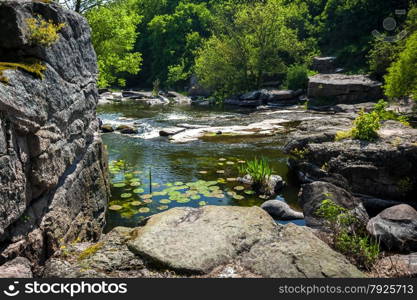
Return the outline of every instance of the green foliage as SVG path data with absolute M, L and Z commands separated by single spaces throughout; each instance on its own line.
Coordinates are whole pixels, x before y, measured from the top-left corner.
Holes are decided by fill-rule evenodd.
M 301 149 L 296 148 L 292 150 L 291 151 L 291 155 L 292 155 L 296 158 L 301 160 L 305 159 L 306 155 L 308 155 L 310 151 L 309 150 L 305 148 Z M 308 103 L 307 101 L 306 103 Z
M 287 70 L 286 78 L 284 86 L 288 89 L 293 90 L 303 89 L 303 90 L 307 89 L 308 85 L 309 77 L 315 74 L 314 72 L 309 70 L 306 65 L 292 65 L 294 66 L 290 66 Z
M 379 39 L 375 39 L 372 43 L 372 45 L 367 57 L 368 57 L 368 63 L 371 76 L 381 81 L 387 73 L 390 66 L 395 60 L 398 53 L 398 47 L 396 43 L 387 42 Z
M 318 21 L 318 25 L 316 28 L 316 36 L 323 51 L 327 54 L 335 55 L 338 59 L 338 63 L 349 71 L 355 71 L 366 68 L 366 62 L 363 58 L 367 55 L 372 46 L 371 42 L 374 38 L 372 34 L 373 30 L 379 30 L 381 33 L 386 31 L 382 27 L 384 19 L 391 16 L 395 18 L 400 25 L 404 20 L 394 14 L 397 8 L 408 9 L 409 5 L 409 0 L 390 1 L 370 0 L 326 0 L 322 13 L 317 17 Z
M 407 40 L 405 48 L 399 55 L 398 60 L 394 62 L 388 70 L 388 73 L 385 77 L 386 84 L 385 85 L 385 94 L 390 98 L 397 98 L 410 96 L 417 101 L 417 32 L 410 36 Z
M 64 23 L 56 24 L 51 21 L 46 20 L 41 17 L 42 16 L 38 16 L 34 18 L 29 18 L 25 20 L 28 28 L 28 38 L 32 44 L 46 46 L 48 47 L 58 41 L 59 37 L 58 33 L 65 25 Z
M 79 254 L 78 259 L 80 261 L 88 258 L 93 255 L 103 247 L 103 243 L 101 242 L 94 244 L 83 251 Z
M 378 258 L 380 254 L 380 250 L 379 243 L 369 236 L 366 230 L 361 224 L 358 218 L 349 210 L 337 204 L 331 199 L 332 195 L 330 194 L 324 194 L 325 199 L 322 202 L 320 206 L 315 212 L 316 216 L 324 219 L 325 223 L 324 225 L 331 231 L 333 239 L 333 243 L 336 250 L 355 260 L 357 264 L 367 269 L 369 269 Z
M 161 80 L 157 79 L 153 82 L 153 85 L 152 96 L 157 97 L 159 95 L 160 87 L 160 81 Z
M 147 24 L 147 45 L 149 53 L 149 61 L 151 69 L 151 79 L 159 78 L 163 84 L 176 87 L 185 85 L 186 81 L 191 75 L 194 63 L 194 58 L 196 50 L 201 46 L 203 39 L 209 35 L 209 29 L 211 26 L 212 16 L 205 3 L 189 3 L 186 1 L 179 3 L 173 12 L 169 14 L 157 15 Z
M 408 119 L 406 116 L 401 116 L 391 110 L 386 110 L 389 106 L 389 104 L 385 101 L 381 99 L 376 105 L 375 103 L 374 109 L 373 111 L 378 115 L 381 121 L 390 120 L 398 121 L 407 126 L 409 126 Z
M 265 180 L 271 176 L 273 171 L 268 162 L 264 157 L 259 158 L 261 159 L 256 158 L 253 160 L 249 161 L 242 165 L 238 166 L 239 174 L 244 175 L 249 174 L 255 184 L 261 184 L 265 182 Z
M 142 60 L 141 53 L 132 51 L 138 35 L 136 29 L 141 19 L 135 7 L 135 0 L 118 0 L 111 2 L 104 6 L 97 7 L 88 11 L 86 15 L 92 29 L 92 41 L 97 54 L 99 71 L 98 86 L 105 87 L 116 83 L 121 86 L 125 86 L 125 81 L 126 73 L 135 74 L 139 73 Z
M 379 116 L 375 111 L 368 113 L 366 113 L 362 110 L 357 117 L 354 122 L 354 126 L 352 130 L 352 137 L 356 139 L 368 141 L 373 141 L 378 138 L 378 131 L 380 127 L 380 120 Z
M 249 4 L 224 4 L 218 8 L 212 37 L 206 41 L 197 56 L 195 63 L 195 71 L 202 84 L 222 96 L 227 96 L 244 91 L 259 88 L 267 78 L 284 75 L 288 65 L 309 62 L 314 52 L 314 48 L 308 42 L 298 40 L 297 29 L 292 26 L 297 18 L 307 12 L 306 7 L 292 4 L 286 4 L 281 0 L 269 0 L 264 2 L 256 2 Z
M 41 79 L 45 78 L 43 73 L 46 69 L 45 65 L 39 62 L 22 63 L 6 62 L 0 62 L 0 82 L 6 83 L 7 84 L 8 83 L 8 79 L 3 73 L 3 71 L 8 70 L 15 70 L 20 69 L 32 74 L 36 76 Z
M 387 109 L 389 105 L 384 100 L 380 100 L 374 107 L 373 111 L 369 113 L 365 113 L 363 110 L 359 113 L 359 116 L 355 119 L 353 128 L 347 131 L 341 131 L 336 134 L 335 140 L 338 141 L 349 138 L 352 138 L 369 141 L 373 141 L 379 137 L 377 132 L 380 128 L 380 121 L 393 120 L 398 121 L 407 126 L 409 126 L 408 119 L 407 117 L 398 115 L 394 112 Z

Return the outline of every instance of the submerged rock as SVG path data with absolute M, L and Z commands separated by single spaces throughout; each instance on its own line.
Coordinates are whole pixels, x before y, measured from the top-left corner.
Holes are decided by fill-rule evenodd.
M 304 217 L 303 213 L 294 210 L 286 203 L 282 201 L 278 200 L 268 200 L 261 205 L 261 208 L 268 212 L 274 219 L 279 220 L 288 220 L 303 219 Z
M 383 97 L 382 88 L 382 83 L 375 81 L 364 75 L 353 75 L 331 74 L 317 74 L 317 75 L 310 77 L 308 87 L 308 98 L 321 98 L 333 104 L 344 103 L 350 104 L 354 103 L 370 101 L 381 99 Z
M 367 230 L 375 237 L 389 250 L 397 250 L 403 252 L 417 251 L 417 211 L 409 205 L 403 204 L 395 206 L 386 209 L 378 215 L 370 220 L 367 226 Z
M 108 124 L 103 124 L 101 127 L 101 131 L 104 133 L 114 132 L 114 129 L 112 125 Z

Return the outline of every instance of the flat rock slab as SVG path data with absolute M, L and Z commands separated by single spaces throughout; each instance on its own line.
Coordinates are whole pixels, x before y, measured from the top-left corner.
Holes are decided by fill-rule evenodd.
M 176 134 L 177 134 L 186 130 L 185 128 L 177 127 L 166 127 L 168 128 L 164 128 L 159 131 L 160 136 L 170 136 Z
M 269 119 L 265 120 L 244 126 L 244 125 L 227 126 L 209 127 L 190 129 L 181 132 L 170 137 L 171 142 L 176 143 L 185 143 L 197 140 L 202 137 L 207 136 L 218 134 L 229 136 L 269 136 L 274 134 L 281 130 L 284 130 L 284 124 L 288 122 L 288 120 L 280 119 Z
M 365 276 L 342 255 L 334 251 L 314 235 L 308 227 L 301 227 L 291 224 L 285 226 L 277 225 L 267 213 L 259 208 L 207 206 L 202 208 L 175 208 L 160 214 L 152 216 L 143 227 L 136 228 L 127 247 L 134 253 L 157 266 L 179 272 L 195 274 L 208 274 L 214 269 L 228 264 L 239 265 L 253 274 L 269 277 L 361 277 Z
M 308 93 L 308 97 L 320 99 L 321 98 L 328 98 L 328 100 L 332 100 L 334 104 L 343 103 L 353 103 L 376 100 L 381 98 L 383 96 L 382 91 L 382 83 L 375 81 L 364 75 L 353 75 L 331 74 L 319 74 L 309 78 Z
M 276 231 L 276 226 L 271 217 L 260 208 L 224 207 L 208 206 L 200 209 L 192 208 L 175 208 L 163 213 L 151 217 L 145 226 L 137 229 L 137 237 L 127 245 L 134 253 L 148 258 L 155 263 L 178 271 L 196 273 L 207 273 L 217 266 L 224 264 L 238 256 L 239 252 L 249 248 L 260 240 L 271 238 Z
M 342 255 L 334 251 L 326 244 L 315 236 L 309 228 L 299 226 L 291 223 L 282 227 L 277 238 L 268 241 L 264 240 L 253 246 L 250 251 L 243 256 L 241 264 L 253 272 L 260 275 L 265 278 L 317 278 L 330 277 L 335 278 L 339 277 L 354 278 L 364 277 L 364 274 L 354 266 Z

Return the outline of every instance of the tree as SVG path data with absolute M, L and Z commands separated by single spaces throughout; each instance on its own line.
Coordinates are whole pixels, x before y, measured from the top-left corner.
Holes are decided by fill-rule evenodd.
M 405 48 L 399 55 L 399 59 L 395 62 L 392 65 L 388 70 L 388 74 L 385 78 L 386 83 L 385 88 L 385 92 L 388 97 L 393 98 L 406 97 L 411 95 L 417 101 L 417 32 L 414 32 L 407 40 Z
M 269 1 L 246 4 L 227 3 L 218 7 L 216 23 L 213 35 L 204 45 L 197 55 L 195 70 L 202 84 L 213 90 L 220 96 L 225 96 L 244 91 L 261 87 L 265 80 L 278 75 L 282 77 L 285 73 L 288 66 L 294 64 L 308 62 L 314 52 L 314 46 L 311 50 L 306 41 L 299 41 L 297 28 L 291 27 L 297 17 L 306 14 L 307 8 L 303 5 L 286 4 L 281 0 L 267 0 Z
M 105 3 L 109 1 L 107 0 L 57 0 L 57 2 L 67 8 L 75 11 L 82 14 L 86 12 L 91 9 L 104 4 Z
M 194 54 L 196 49 L 200 47 L 203 39 L 208 37 L 211 18 L 211 13 L 207 8 L 205 3 L 197 4 L 180 2 L 172 14 L 167 14 L 155 16 L 148 25 L 149 41 L 149 48 L 151 55 L 152 72 L 151 77 L 160 79 L 161 81 L 170 85 L 175 85 L 179 83 L 183 83 L 190 77 L 192 67 L 194 63 Z
M 137 26 L 142 19 L 138 14 L 135 5 L 135 0 L 116 0 L 99 7 L 95 7 L 87 12 L 86 16 L 92 28 L 92 40 L 97 56 L 99 72 L 98 86 L 105 87 L 117 83 L 121 86 L 125 86 L 125 73 L 137 74 L 140 70 L 142 60 L 140 52 L 134 52 L 133 48 L 138 35 L 136 31 Z

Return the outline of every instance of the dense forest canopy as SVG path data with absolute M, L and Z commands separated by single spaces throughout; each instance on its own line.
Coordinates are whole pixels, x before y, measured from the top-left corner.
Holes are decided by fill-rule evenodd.
M 314 55 L 336 56 L 338 65 L 348 73 L 367 73 L 379 80 L 386 80 L 385 90 L 389 97 L 409 96 L 416 92 L 416 37 L 417 10 L 415 1 L 407 0 L 207 0 L 59 0 L 86 16 L 93 28 L 93 42 L 99 58 L 100 86 L 132 86 L 151 87 L 154 81 L 160 82 L 162 87 L 184 90 L 192 75 L 196 75 L 201 83 L 220 97 L 261 87 L 267 82 L 276 82 L 278 87 L 304 87 L 301 78 L 305 78 Z M 396 22 L 391 29 L 384 25 L 388 17 Z M 394 39 L 397 35 L 403 38 Z

